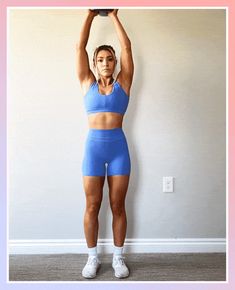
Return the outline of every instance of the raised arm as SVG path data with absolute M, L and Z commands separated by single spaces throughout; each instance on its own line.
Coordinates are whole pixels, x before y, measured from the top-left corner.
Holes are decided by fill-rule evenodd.
M 132 54 L 131 43 L 130 39 L 128 37 L 126 32 L 117 15 L 117 9 L 114 9 L 112 13 L 111 11 L 108 15 L 112 20 L 120 43 L 121 48 L 121 52 L 120 67 L 121 69 L 117 77 L 117 81 L 119 81 L 122 86 L 126 91 L 128 95 L 129 95 L 133 77 L 134 71 L 134 66 Z
M 95 77 L 93 73 L 90 68 L 88 55 L 86 50 L 86 46 L 89 38 L 90 30 L 92 22 L 97 13 L 94 12 L 90 10 L 88 10 L 87 14 L 80 33 L 80 37 L 79 40 L 76 45 L 77 57 L 77 75 L 81 85 L 84 91 L 88 88 L 91 83 L 95 80 Z

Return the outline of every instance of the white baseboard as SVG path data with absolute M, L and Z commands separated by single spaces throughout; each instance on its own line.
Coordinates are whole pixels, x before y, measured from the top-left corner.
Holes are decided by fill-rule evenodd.
M 125 239 L 125 253 L 192 253 L 207 252 L 205 253 L 218 252 L 226 252 L 226 239 L 220 238 L 215 239 Z M 39 240 L 9 240 L 9 254 L 51 254 L 74 253 L 87 253 L 86 241 L 83 239 L 43 239 Z M 98 244 L 98 253 L 113 253 L 113 239 L 99 239 Z

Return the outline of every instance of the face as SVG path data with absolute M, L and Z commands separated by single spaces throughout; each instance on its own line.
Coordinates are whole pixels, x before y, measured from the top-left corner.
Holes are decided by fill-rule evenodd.
M 96 57 L 96 67 L 95 65 L 98 74 L 101 76 L 105 77 L 109 77 L 113 75 L 115 69 L 116 63 L 116 61 L 113 54 L 110 51 L 106 50 L 103 50 L 99 51 Z

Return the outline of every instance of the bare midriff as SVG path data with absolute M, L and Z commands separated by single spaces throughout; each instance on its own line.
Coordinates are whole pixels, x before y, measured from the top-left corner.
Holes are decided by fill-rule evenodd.
M 88 118 L 89 128 L 94 129 L 107 129 L 122 128 L 123 115 L 119 114 L 120 113 L 106 112 L 101 112 L 97 113 L 94 113 L 89 115 Z

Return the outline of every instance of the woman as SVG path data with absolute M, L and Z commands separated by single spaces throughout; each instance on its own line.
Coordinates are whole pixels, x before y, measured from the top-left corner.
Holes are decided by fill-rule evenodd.
M 109 189 L 110 204 L 113 217 L 113 223 L 112 223 L 114 243 L 114 251 L 112 265 L 116 277 L 123 278 L 129 276 L 129 271 L 124 262 L 124 258 L 122 254 L 126 231 L 127 224 L 125 208 L 125 199 L 128 187 L 131 167 L 128 147 L 125 136 L 122 130 L 122 125 L 123 117 L 128 105 L 131 85 L 132 81 L 134 68 L 130 41 L 117 15 L 118 10 L 116 9 L 107 14 L 114 26 L 121 46 L 120 70 L 115 81 L 113 75 L 117 62 L 114 49 L 108 45 L 102 45 L 95 50 L 93 58 L 93 62 L 94 68 L 98 77 L 97 80 L 90 68 L 88 56 L 86 49 L 92 22 L 98 13 L 88 9 L 85 21 L 82 28 L 79 41 L 77 44 L 77 70 L 78 76 L 84 95 L 85 106 L 88 114 L 89 130 L 82 167 L 84 188 L 86 196 L 86 207 L 84 219 L 84 230 L 89 254 L 87 263 L 82 271 L 82 275 L 86 278 L 94 278 L 100 265 L 100 261 L 97 255 L 98 221 L 98 215 L 101 204 L 106 171 Z

